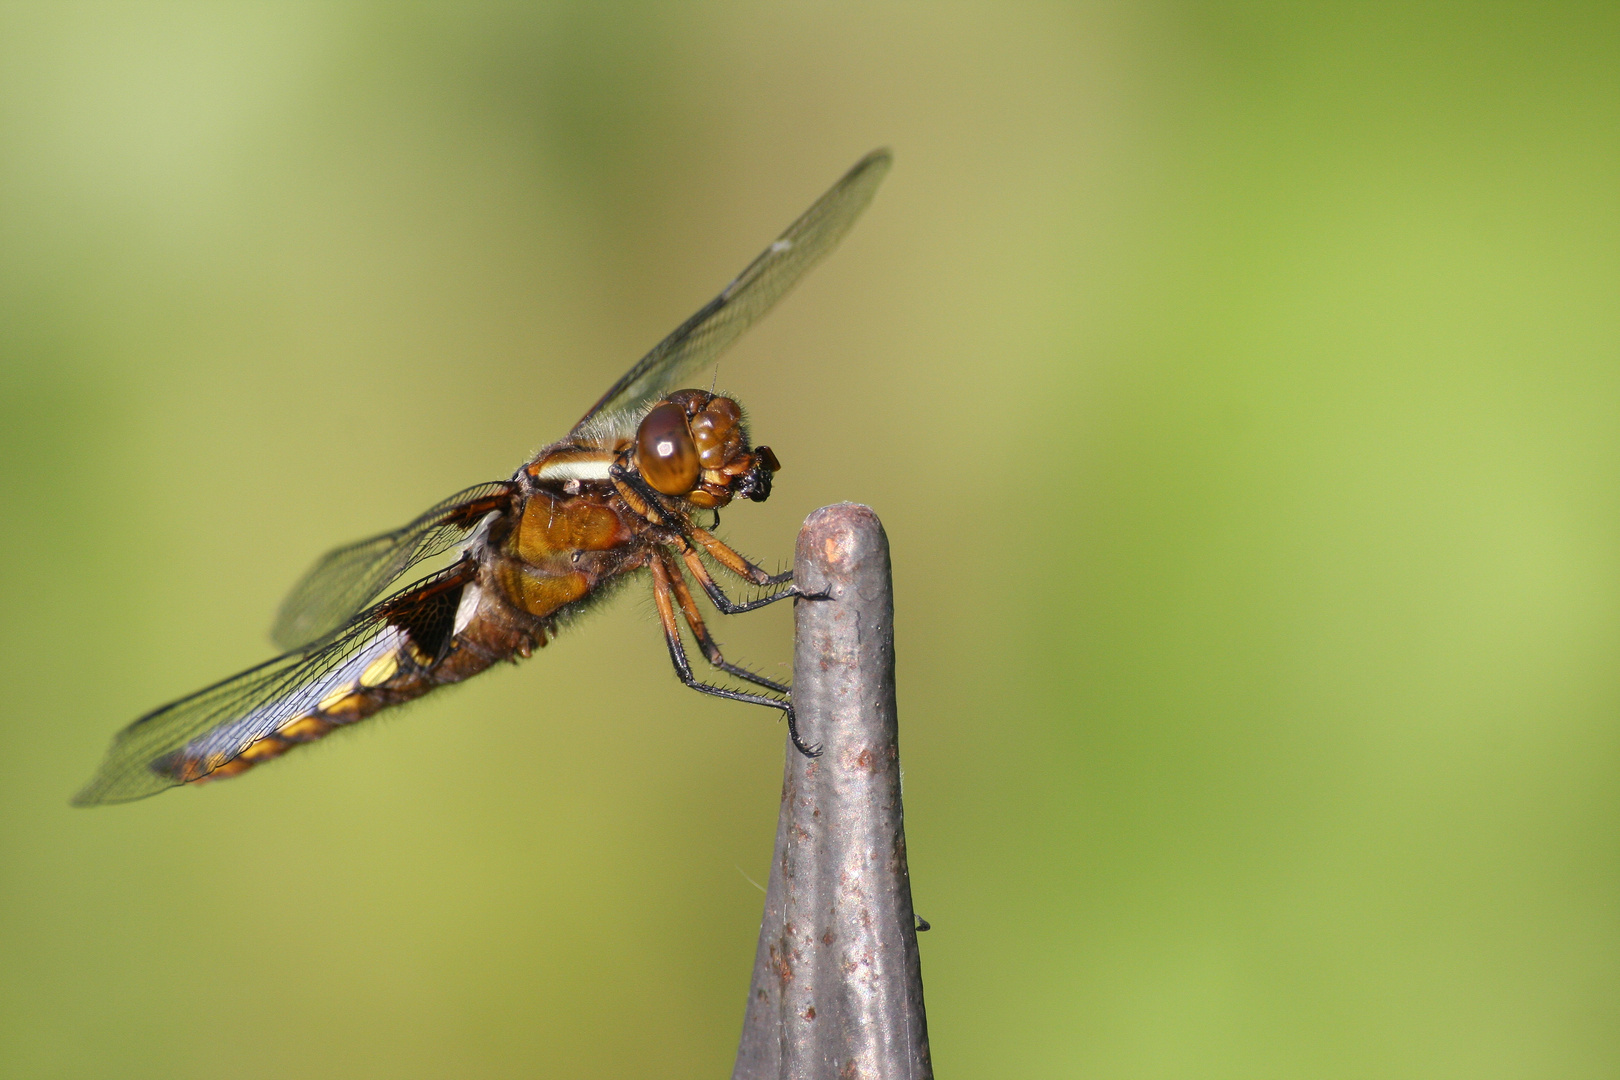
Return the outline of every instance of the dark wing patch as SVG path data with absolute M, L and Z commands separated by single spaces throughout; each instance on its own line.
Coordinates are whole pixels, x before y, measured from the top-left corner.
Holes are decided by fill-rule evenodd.
M 636 410 L 673 390 L 678 379 L 710 362 L 765 313 L 842 238 L 869 203 L 893 160 L 887 149 L 869 153 L 816 202 L 717 296 L 657 345 L 610 388 L 573 429 L 578 433 L 600 415 Z
M 405 632 L 415 650 L 414 660 L 423 666 L 432 666 L 445 657 L 453 638 L 455 619 L 466 584 L 473 578 L 469 572 L 461 575 L 452 575 L 406 591 L 376 607 L 376 617 Z
M 270 637 L 278 647 L 290 651 L 305 648 L 338 629 L 412 566 L 450 549 L 464 541 L 487 515 L 509 508 L 513 489 L 509 482 L 492 482 L 472 487 L 447 498 L 401 528 L 333 550 L 321 558 L 290 591 L 280 608 Z
M 466 584 L 476 576 L 476 565 L 468 559 L 418 581 L 355 617 L 317 650 L 285 654 L 142 716 L 117 735 L 96 776 L 73 800 L 76 805 L 94 805 L 139 799 L 203 777 L 233 763 L 251 745 L 278 734 L 288 741 L 308 741 L 301 732 L 313 725 L 322 732 L 369 714 L 383 703 L 356 708 L 378 686 L 399 676 L 433 666 L 449 648 L 456 608 Z M 419 693 L 431 687 L 417 679 Z

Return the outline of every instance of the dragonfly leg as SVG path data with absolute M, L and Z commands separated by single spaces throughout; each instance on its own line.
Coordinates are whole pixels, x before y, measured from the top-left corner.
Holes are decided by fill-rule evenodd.
M 792 569 L 772 575 L 717 538 L 713 533 L 669 511 L 655 491 L 640 477 L 619 465 L 613 465 L 608 473 L 619 495 L 634 512 L 657 524 L 672 526 L 685 538 L 696 543 L 728 570 L 743 579 L 760 586 L 780 585 L 789 582 L 794 578 Z M 719 515 L 716 509 L 714 525 L 718 525 Z
M 725 660 L 717 643 L 709 634 L 686 583 L 684 575 L 667 550 L 660 549 L 655 557 L 665 562 L 665 567 L 675 599 L 704 656 L 712 666 L 747 681 L 782 694 L 789 694 L 789 687 Z
M 616 463 L 609 468 L 609 477 L 620 497 L 633 512 L 656 524 L 666 524 L 668 516 L 654 492 L 638 477 Z
M 799 733 L 795 716 L 790 699 L 734 690 L 701 682 L 694 674 L 684 648 L 675 614 L 675 604 L 669 571 L 662 558 L 651 559 L 655 601 L 673 665 L 683 684 L 702 693 L 727 699 L 776 708 L 784 713 L 793 745 L 806 757 L 815 757 L 821 753 L 821 747 L 808 745 Z
M 761 586 L 781 584 L 792 580 L 792 569 L 773 576 L 706 530 L 694 525 L 689 530 L 690 537 L 721 565 L 739 577 Z
M 783 599 L 803 595 L 793 586 L 754 600 L 739 603 L 731 600 L 720 587 L 701 560 L 699 553 L 695 548 L 688 547 L 682 552 L 684 562 L 717 609 L 724 614 L 738 614 L 758 609 Z

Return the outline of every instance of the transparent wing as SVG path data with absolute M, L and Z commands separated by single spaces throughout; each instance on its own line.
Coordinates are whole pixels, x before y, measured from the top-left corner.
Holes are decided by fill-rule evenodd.
M 680 378 L 713 360 L 754 322 L 766 313 L 807 271 L 839 242 L 868 204 L 893 161 L 887 149 L 869 153 L 816 202 L 712 301 L 703 307 L 635 364 L 587 413 L 573 431 L 577 433 L 599 415 L 640 409 L 673 389 Z
M 333 713 L 333 702 L 372 685 L 368 672 L 395 671 L 442 654 L 449 640 L 462 588 L 474 576 L 475 566 L 464 561 L 412 584 L 358 616 L 317 650 L 285 654 L 142 716 L 117 735 L 95 777 L 72 801 L 81 806 L 121 802 L 142 798 L 203 777 L 236 759 L 246 748 L 273 733 L 291 731 L 297 722 Z M 345 722 L 334 718 L 318 725 L 324 732 Z
M 410 568 L 465 541 L 488 514 L 509 508 L 512 486 L 506 482 L 492 482 L 471 487 L 444 500 L 401 528 L 336 549 L 323 556 L 290 591 L 280 608 L 270 636 L 278 647 L 290 651 L 302 649 L 348 623 L 361 609 Z

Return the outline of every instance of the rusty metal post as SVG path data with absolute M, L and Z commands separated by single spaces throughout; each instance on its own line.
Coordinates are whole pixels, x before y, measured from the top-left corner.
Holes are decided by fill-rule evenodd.
M 903 824 L 895 697 L 892 593 L 887 538 L 876 515 L 866 506 L 844 502 L 810 514 L 799 536 L 795 559 L 795 580 L 806 593 L 830 593 L 830 599 L 796 600 L 794 703 L 801 733 L 824 751 L 815 759 L 804 758 L 789 741 L 776 843 L 734 1080 L 923 1080 L 932 1074 Z

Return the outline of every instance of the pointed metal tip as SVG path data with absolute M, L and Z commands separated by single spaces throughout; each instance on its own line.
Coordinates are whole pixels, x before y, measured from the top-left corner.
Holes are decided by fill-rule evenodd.
M 734 1079 L 824 1076 L 932 1076 L 903 822 L 894 678 L 893 607 L 888 545 L 881 523 L 869 507 L 845 502 L 817 510 L 806 520 L 797 544 L 795 578 L 801 589 L 826 598 L 796 600 L 794 707 L 805 737 L 823 745 L 824 755 L 809 761 L 788 745 L 777 839 Z

